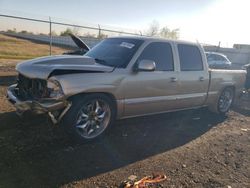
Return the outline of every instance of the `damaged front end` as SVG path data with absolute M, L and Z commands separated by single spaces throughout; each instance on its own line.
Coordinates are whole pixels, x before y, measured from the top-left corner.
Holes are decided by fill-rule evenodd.
M 72 105 L 67 100 L 63 98 L 63 92 L 59 83 L 55 80 L 49 79 L 50 80 L 36 79 L 38 78 L 33 79 L 26 77 L 21 74 L 18 75 L 17 83 L 9 87 L 7 91 L 7 97 L 10 102 L 14 105 L 17 110 L 17 114 L 20 115 L 27 111 L 30 111 L 36 114 L 42 114 L 47 113 L 50 117 L 53 123 L 58 123 L 70 107 Z
M 8 100 L 14 105 L 17 110 L 17 114 L 22 115 L 25 111 L 30 111 L 36 114 L 42 114 L 47 113 L 51 118 L 54 123 L 58 123 L 70 107 L 70 101 L 67 100 L 62 88 L 61 83 L 54 77 L 70 74 L 89 73 L 112 72 L 114 69 L 114 67 L 107 66 L 96 63 L 95 59 L 84 56 L 80 56 L 59 55 L 53 56 L 42 57 L 26 61 L 18 64 L 16 67 L 17 72 L 19 73 L 17 81 L 17 84 L 13 85 L 8 88 L 7 95 Z

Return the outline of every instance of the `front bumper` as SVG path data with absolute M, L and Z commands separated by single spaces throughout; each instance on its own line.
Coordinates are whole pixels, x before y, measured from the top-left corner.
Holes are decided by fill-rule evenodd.
M 67 102 L 68 101 L 61 101 L 53 99 L 49 99 L 45 100 L 45 99 L 40 101 L 34 100 L 29 100 L 23 101 L 19 99 L 18 98 L 15 92 L 16 84 L 10 86 L 7 91 L 7 98 L 9 101 L 9 102 L 13 104 L 17 110 L 17 112 L 20 116 L 23 112 L 27 111 L 31 111 L 35 113 L 36 114 L 41 114 L 55 111 L 63 109 L 68 105 Z

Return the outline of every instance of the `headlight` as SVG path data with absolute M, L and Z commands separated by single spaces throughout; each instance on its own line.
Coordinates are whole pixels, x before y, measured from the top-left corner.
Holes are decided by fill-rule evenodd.
M 63 93 L 60 83 L 58 81 L 50 79 L 50 80 L 47 81 L 47 84 L 48 94 L 50 98 L 60 98 L 63 94 Z

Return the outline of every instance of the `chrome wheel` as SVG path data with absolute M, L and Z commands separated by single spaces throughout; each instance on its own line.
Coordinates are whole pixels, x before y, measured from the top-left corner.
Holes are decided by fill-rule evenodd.
M 99 135 L 106 129 L 110 122 L 111 114 L 111 110 L 109 104 L 103 100 L 99 99 L 97 99 L 86 102 L 79 111 L 76 121 L 75 126 L 77 131 L 80 136 L 86 139 L 91 139 L 96 137 Z
M 230 108 L 232 104 L 234 95 L 233 90 L 230 88 L 228 88 L 224 90 L 221 95 L 219 99 L 218 107 L 219 111 L 223 113 L 227 112 Z

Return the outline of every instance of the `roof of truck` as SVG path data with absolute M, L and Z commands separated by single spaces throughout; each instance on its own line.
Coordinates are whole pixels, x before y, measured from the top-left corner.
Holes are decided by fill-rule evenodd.
M 198 43 L 187 41 L 181 40 L 167 39 L 158 37 L 154 37 L 140 36 L 118 36 L 116 37 L 108 37 L 111 38 L 117 38 L 132 39 L 137 39 L 147 41 L 160 41 L 167 42 L 167 41 L 171 42 L 182 43 L 188 44 L 201 45 Z

